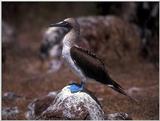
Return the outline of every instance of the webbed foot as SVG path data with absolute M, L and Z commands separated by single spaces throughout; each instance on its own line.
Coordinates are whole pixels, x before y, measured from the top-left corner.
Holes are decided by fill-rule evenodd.
M 79 84 L 73 83 L 71 84 L 70 84 L 69 88 L 72 94 L 73 93 L 74 93 L 82 91 L 84 86 L 84 83 Z

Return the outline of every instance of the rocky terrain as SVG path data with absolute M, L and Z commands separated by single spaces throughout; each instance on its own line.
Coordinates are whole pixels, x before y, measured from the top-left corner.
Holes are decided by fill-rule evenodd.
M 116 16 L 95 16 L 83 17 L 77 16 L 78 19 L 82 27 L 81 30 L 83 32 L 81 41 L 79 44 L 84 47 L 90 49 L 98 55 L 103 60 L 108 71 L 112 78 L 124 87 L 130 95 L 138 100 L 137 104 L 126 97 L 115 92 L 106 86 L 95 81 L 88 81 L 86 88 L 94 94 L 102 106 L 103 111 L 108 114 L 112 114 L 118 112 L 124 112 L 136 120 L 159 120 L 159 64 L 157 61 L 159 57 L 157 56 L 159 52 L 158 49 L 159 48 L 157 38 L 158 35 L 152 36 L 153 42 L 147 46 L 151 51 L 149 58 L 142 56 L 141 49 L 141 44 L 142 40 L 139 27 L 135 24 L 131 23 Z M 67 66 L 62 62 L 60 67 L 55 71 L 50 71 L 49 61 L 54 59 L 59 62 L 60 59 L 50 58 L 42 61 L 40 57 L 40 47 L 42 44 L 44 30 L 46 30 L 50 22 L 46 22 L 46 24 L 40 25 L 32 23 L 32 27 L 26 20 L 17 30 L 13 25 L 13 30 L 9 31 L 10 41 L 4 42 L 2 43 L 3 47 L 2 80 L 2 119 L 26 119 L 29 104 L 37 98 L 43 98 L 50 92 L 55 92 L 55 94 L 68 84 L 73 82 L 80 83 L 79 78 L 73 74 Z M 94 18 L 98 21 L 92 21 L 92 17 Z M 49 99 L 46 105 L 52 100 Z M 88 20 L 87 22 L 83 20 Z M 86 23 L 90 23 L 90 25 Z

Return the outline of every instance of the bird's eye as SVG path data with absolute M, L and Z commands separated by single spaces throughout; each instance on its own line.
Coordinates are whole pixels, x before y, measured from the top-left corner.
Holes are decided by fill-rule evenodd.
M 72 27 L 71 24 L 65 21 L 64 20 L 63 25 L 66 27 L 71 28 Z
M 65 25 L 69 25 L 69 23 L 65 21 L 64 22 Z

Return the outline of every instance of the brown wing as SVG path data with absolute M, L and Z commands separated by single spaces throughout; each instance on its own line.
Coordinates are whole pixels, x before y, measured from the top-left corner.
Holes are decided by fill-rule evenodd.
M 94 54 L 91 52 L 87 50 L 86 50 L 75 46 L 71 48 L 71 57 L 74 61 L 77 66 L 80 67 L 84 74 L 88 77 L 96 80 L 102 83 L 103 83 L 107 84 L 106 79 L 109 80 L 110 80 L 110 78 L 106 72 L 103 62 Z
M 127 96 L 131 99 L 135 101 L 136 101 L 135 99 L 128 95 L 125 91 L 118 83 L 111 79 L 106 71 L 103 63 L 96 55 L 89 51 L 75 46 L 71 48 L 71 57 L 74 61 L 77 66 L 80 67 L 84 74 L 88 77 L 96 80 L 97 81 L 102 82 L 100 83 L 106 84 L 116 91 L 122 94 Z

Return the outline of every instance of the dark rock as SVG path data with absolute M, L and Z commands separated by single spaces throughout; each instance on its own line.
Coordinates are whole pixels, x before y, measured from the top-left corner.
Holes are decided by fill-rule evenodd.
M 51 61 L 49 61 L 49 71 L 56 72 L 60 68 L 62 63 L 60 59 L 61 56 L 62 44 L 61 42 L 63 37 L 66 32 L 66 29 L 57 27 L 53 28 L 48 28 L 44 33 L 42 43 L 40 47 L 40 55 L 39 53 L 41 60 L 42 58 L 42 61 L 49 59 L 51 59 Z
M 8 43 L 12 41 L 13 41 L 13 40 L 14 36 L 13 38 L 14 32 L 14 30 L 12 26 L 6 22 L 4 21 L 2 21 L 2 42 L 4 43 Z
M 61 50 L 62 46 L 61 41 L 62 40 L 65 33 L 66 33 L 66 29 L 58 27 L 53 28 L 52 26 L 52 28 L 48 28 L 44 33 L 42 43 L 40 47 L 40 55 L 42 59 L 48 57 L 48 56 L 55 57 L 60 56 L 61 54 Z
M 132 87 L 127 90 L 127 91 L 129 95 L 135 95 L 136 93 L 136 95 L 142 92 L 143 89 L 138 87 Z
M 16 94 L 13 92 L 6 92 L 2 94 L 4 95 L 1 97 L 5 100 L 15 100 L 23 97 Z
M 31 120 L 35 119 L 40 116 L 41 113 L 48 108 L 51 103 L 52 103 L 55 98 L 55 95 L 58 93 L 54 92 L 50 92 L 48 95 L 38 99 L 33 99 L 35 100 L 28 105 L 28 110 L 26 114 L 26 118 L 30 120 Z
M 2 119 L 6 120 L 9 119 L 16 119 L 16 117 L 20 112 L 17 106 L 15 107 L 2 107 Z
M 105 118 L 105 120 L 132 120 L 131 116 L 130 118 L 129 115 L 127 113 L 119 112 L 118 113 L 110 114 L 108 114 Z
M 13 44 L 15 39 L 14 37 L 15 31 L 13 27 L 7 22 L 6 21 L 2 21 L 2 39 L 1 37 L 2 41 L 2 63 L 4 64 L 7 59 L 7 52 L 8 46 L 9 44 Z

